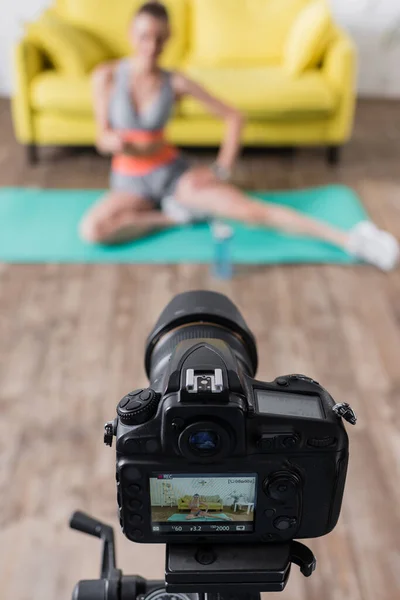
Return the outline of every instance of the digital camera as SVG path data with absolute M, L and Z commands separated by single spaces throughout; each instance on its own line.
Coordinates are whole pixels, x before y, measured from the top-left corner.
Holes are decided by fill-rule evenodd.
M 348 458 L 348 438 L 341 418 L 355 423 L 355 416 L 348 404 L 336 404 L 327 391 L 311 378 L 301 375 L 280 376 L 272 382 L 256 381 L 257 353 L 255 339 L 235 305 L 223 295 L 205 291 L 185 293 L 175 297 L 163 312 L 147 341 L 145 363 L 150 383 L 148 389 L 138 389 L 125 396 L 118 404 L 116 420 L 106 424 L 105 441 L 109 446 L 116 435 L 116 478 L 120 523 L 124 533 L 131 541 L 147 543 L 189 543 L 286 542 L 295 538 L 319 537 L 331 531 L 338 520 L 345 483 Z

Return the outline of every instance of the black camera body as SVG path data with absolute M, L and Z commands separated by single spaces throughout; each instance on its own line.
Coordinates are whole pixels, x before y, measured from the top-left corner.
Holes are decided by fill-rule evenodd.
M 106 425 L 106 443 L 111 444 L 115 434 L 117 455 L 116 476 L 120 523 L 125 534 L 131 541 L 147 543 L 271 543 L 325 535 L 335 527 L 340 512 L 348 462 L 348 438 L 338 408 L 329 393 L 315 381 L 303 375 L 280 376 L 272 382 L 257 381 L 254 377 L 257 367 L 257 353 L 254 338 L 235 306 L 226 297 L 210 292 L 190 292 L 176 297 L 162 314 L 147 343 L 146 366 L 150 381 L 149 389 L 134 391 L 123 398 L 117 408 L 117 420 Z

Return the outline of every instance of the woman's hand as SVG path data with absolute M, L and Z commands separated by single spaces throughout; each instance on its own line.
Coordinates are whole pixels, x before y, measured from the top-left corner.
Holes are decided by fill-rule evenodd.
M 163 141 L 160 141 L 143 144 L 135 144 L 134 142 L 124 141 L 123 146 L 123 153 L 130 156 L 141 157 L 146 157 L 154 155 L 155 153 L 163 147 L 164 143 Z
M 205 188 L 216 183 L 218 180 L 215 173 L 209 166 L 201 166 L 197 166 L 192 168 L 191 173 L 196 185 L 197 189 Z
M 100 153 L 105 154 L 110 154 L 114 155 L 122 152 L 124 144 L 123 140 L 119 132 L 111 129 L 107 129 L 100 134 L 97 139 L 96 146 Z

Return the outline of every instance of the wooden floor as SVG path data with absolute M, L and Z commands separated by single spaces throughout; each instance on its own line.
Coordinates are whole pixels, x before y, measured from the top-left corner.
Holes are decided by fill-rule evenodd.
M 370 267 L 301 266 L 248 268 L 228 284 L 211 280 L 207 266 L 160 266 L 62 265 L 20 266 L 0 265 L 0 597 L 9 600 L 67 600 L 77 579 L 97 577 L 101 547 L 98 540 L 67 530 L 68 515 L 77 507 L 115 525 L 114 452 L 102 446 L 102 424 L 113 417 L 117 400 L 128 390 L 147 384 L 142 364 L 144 339 L 159 313 L 171 296 L 185 290 L 207 288 L 224 292 L 239 306 L 257 337 L 260 356 L 259 378 L 272 378 L 281 373 L 305 372 L 323 383 L 338 401 L 350 401 L 360 416 L 357 427 L 349 429 L 351 441 L 351 464 L 340 523 L 331 535 L 311 542 L 319 561 L 315 575 L 305 580 L 294 567 L 286 592 L 269 596 L 290 600 L 397 600 L 400 596 L 400 370 L 400 270 L 385 275 Z M 294 158 L 248 153 L 238 168 L 238 181 L 257 188 L 293 188 L 336 182 L 347 184 L 359 193 L 376 222 L 400 236 L 400 104 L 372 102 L 359 105 L 355 138 L 345 151 L 342 165 L 335 171 L 326 166 L 321 150 L 303 150 Z M 0 102 L 0 185 L 30 185 L 64 187 L 97 187 L 106 185 L 108 163 L 91 152 L 45 151 L 43 161 L 34 171 L 25 166 L 23 151 L 13 142 L 8 103 Z M 117 530 L 119 564 L 126 572 L 161 578 L 165 551 L 162 546 L 139 546 L 126 541 Z

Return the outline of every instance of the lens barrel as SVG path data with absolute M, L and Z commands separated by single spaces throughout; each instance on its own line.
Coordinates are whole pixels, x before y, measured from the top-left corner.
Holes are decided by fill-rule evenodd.
M 236 306 L 224 295 L 209 291 L 192 291 L 175 296 L 163 311 L 154 328 L 147 339 L 145 357 L 145 366 L 147 374 L 151 382 L 157 379 L 167 366 L 171 355 L 181 341 L 192 339 L 194 343 L 199 339 L 218 339 L 226 342 L 235 354 L 242 368 L 251 376 L 255 375 L 258 363 L 257 350 L 254 337 Z

